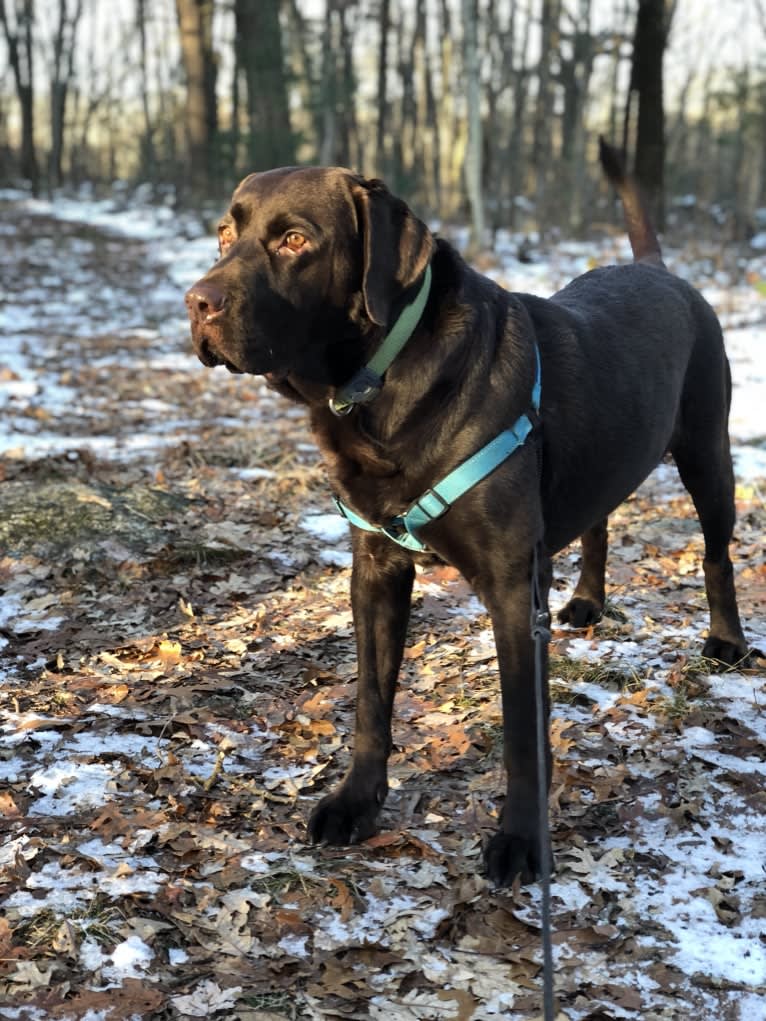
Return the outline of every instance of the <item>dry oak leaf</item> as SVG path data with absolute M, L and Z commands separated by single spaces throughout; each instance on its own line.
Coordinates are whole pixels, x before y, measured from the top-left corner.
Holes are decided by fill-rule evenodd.
M 233 987 L 229 989 L 222 989 L 213 981 L 207 980 L 199 984 L 194 991 L 188 995 L 172 997 L 170 1001 L 174 1008 L 185 1016 L 198 1017 L 208 1017 L 216 1013 L 229 1010 L 234 1007 L 237 997 L 242 991 L 241 987 Z

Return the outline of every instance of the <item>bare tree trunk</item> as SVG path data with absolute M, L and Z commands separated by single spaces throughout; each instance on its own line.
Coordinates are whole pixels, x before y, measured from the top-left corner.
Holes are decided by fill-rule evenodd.
M 149 88 L 147 58 L 147 37 L 146 32 L 147 0 L 136 0 L 136 25 L 139 34 L 140 56 L 140 71 L 141 75 L 140 84 L 141 102 L 144 125 L 144 132 L 141 144 L 141 167 L 150 180 L 154 180 L 157 175 L 157 160 L 154 142 L 154 128 L 151 117 L 149 101 Z
M 385 176 L 388 170 L 388 161 L 386 147 L 386 135 L 388 112 L 387 85 L 388 69 L 388 52 L 391 23 L 390 0 L 381 0 L 379 20 L 379 41 L 377 83 L 377 114 L 375 160 L 377 171 Z
M 540 23 L 541 27 L 541 49 L 538 67 L 538 92 L 535 116 L 532 161 L 536 176 L 536 199 L 538 223 L 541 231 L 545 231 L 549 218 L 549 198 L 548 180 L 553 156 L 553 95 L 551 65 L 556 46 L 556 38 L 559 28 L 560 0 L 542 0 Z
M 514 58 L 513 111 L 513 120 L 508 153 L 508 166 L 512 192 L 510 214 L 510 226 L 514 228 L 517 209 L 515 198 L 525 190 L 526 179 L 522 167 L 522 146 L 527 116 L 527 100 L 530 77 L 526 62 L 526 56 L 528 52 L 532 18 L 527 10 L 523 26 L 523 33 L 520 47 L 515 47 L 516 22 L 514 26 L 514 49 L 518 56 Z
M 480 69 L 478 47 L 478 0 L 462 0 L 462 10 L 464 41 L 464 61 L 467 99 L 468 137 L 464 171 L 466 188 L 471 212 L 471 225 L 470 248 L 476 251 L 484 242 L 485 224 L 482 185 L 482 144 L 481 95 Z
M 621 144 L 618 138 L 618 129 L 620 102 L 620 92 L 619 85 L 620 73 L 624 58 L 623 47 L 629 14 L 627 10 L 628 0 L 614 0 L 613 15 L 613 28 L 611 34 L 611 63 L 609 79 L 609 109 L 607 135 L 610 142 L 615 145 L 622 144 L 624 149 L 626 142 L 624 132 Z
M 415 64 L 418 70 L 421 87 L 418 103 L 419 109 L 419 118 L 423 140 L 423 153 L 425 192 L 424 197 L 428 207 L 434 212 L 442 210 L 441 177 L 440 129 L 437 103 L 434 89 L 432 59 L 426 36 L 427 24 L 427 5 L 421 2 L 417 7 L 417 23 L 414 42 L 415 48 Z
M 631 90 L 638 94 L 638 120 L 635 151 L 635 173 L 647 197 L 657 228 L 661 230 L 664 226 L 664 182 L 665 136 L 663 90 L 663 59 L 668 37 L 672 7 L 668 0 L 640 0 L 636 24 L 631 81 Z
M 360 140 L 355 108 L 356 80 L 353 49 L 353 35 L 350 22 L 354 14 L 355 0 L 346 0 L 341 4 L 340 17 L 340 44 L 343 57 L 342 66 L 339 70 L 339 91 L 341 99 L 341 133 L 343 141 L 341 162 L 354 168 L 360 167 L 362 161 Z
M 215 180 L 217 133 L 218 128 L 216 90 L 217 64 L 212 43 L 213 0 L 176 0 L 182 58 L 186 79 L 185 125 L 189 159 L 189 179 L 194 190 L 203 191 Z
M 21 112 L 22 136 L 20 169 L 22 176 L 30 181 L 33 195 L 38 196 L 40 188 L 39 164 L 37 160 L 34 136 L 34 71 L 33 46 L 34 0 L 16 0 L 14 12 L 15 17 L 13 25 L 8 17 L 5 0 L 0 0 L 0 19 L 2 23 L 8 48 L 9 62 L 12 69 Z
M 696 68 L 690 68 L 678 95 L 676 112 L 671 122 L 666 125 L 666 169 L 665 180 L 671 194 L 675 194 L 689 186 L 684 173 L 687 163 L 689 136 L 689 124 L 688 103 L 690 91 L 696 80 Z
M 337 13 L 334 0 L 326 0 L 324 36 L 323 40 L 321 89 L 320 93 L 321 113 L 321 121 L 319 129 L 319 162 L 324 165 L 332 165 L 336 163 L 335 155 L 337 144 L 338 127 L 337 122 L 337 71 L 336 64 L 337 42 Z
M 749 175 L 745 175 L 747 124 L 750 115 L 749 104 L 750 83 L 749 70 L 746 65 L 735 77 L 737 119 L 732 156 L 731 179 L 730 192 L 733 196 L 734 212 L 732 230 L 734 239 L 738 241 L 746 239 L 750 225 L 751 201 Z
M 440 53 L 440 71 L 442 90 L 439 107 L 441 124 L 439 131 L 441 140 L 442 198 L 441 215 L 446 218 L 454 214 L 465 202 L 465 190 L 462 180 L 464 172 L 467 125 L 464 118 L 457 118 L 455 97 L 461 87 L 455 68 L 455 38 L 456 32 L 448 0 L 441 0 L 440 20 L 438 36 L 441 40 Z
M 571 59 L 561 61 L 561 76 L 564 87 L 564 106 L 562 122 L 562 138 L 561 163 L 565 179 L 563 200 L 568 203 L 567 208 L 558 208 L 559 219 L 565 215 L 571 230 L 576 231 L 582 229 L 584 216 L 585 158 L 585 113 L 591 74 L 596 53 L 596 44 L 591 32 L 591 0 L 579 0 L 577 19 L 573 21 L 571 35 Z
M 279 11 L 279 0 L 235 0 L 234 7 L 236 31 L 237 63 L 246 80 L 249 130 L 248 144 L 249 170 L 260 170 L 295 163 L 295 148 L 290 117 Z
M 509 119 L 507 109 L 501 109 L 502 96 L 509 90 L 513 71 L 513 42 L 517 5 L 512 5 L 505 13 L 497 4 L 490 4 L 486 11 L 485 28 L 489 61 L 489 74 L 484 86 L 485 104 L 483 186 L 488 199 L 486 212 L 493 239 L 504 218 L 504 199 L 508 190 L 508 169 L 506 155 Z
M 67 99 L 74 72 L 74 59 L 78 29 L 83 10 L 83 0 L 76 0 L 70 15 L 68 0 L 59 0 L 59 19 L 54 41 L 50 96 L 51 145 L 49 165 L 49 184 L 51 188 L 60 186 L 62 182 L 62 167 Z
M 395 64 L 398 72 L 400 93 L 397 114 L 397 122 L 393 128 L 392 163 L 392 180 L 395 190 L 409 193 L 416 187 L 413 177 L 416 173 L 415 149 L 417 144 L 416 107 L 412 60 L 412 39 L 408 40 L 405 33 L 405 14 L 399 7 L 396 37 L 396 51 Z
M 696 197 L 696 209 L 698 216 L 703 202 L 708 202 L 712 198 L 710 169 L 712 162 L 712 140 L 711 113 L 714 73 L 712 65 L 707 71 L 702 92 L 703 96 L 703 104 L 701 113 L 697 120 L 695 131 L 695 140 L 693 148 L 692 164 L 693 168 L 692 186 Z
M 316 68 L 312 57 L 312 51 L 308 43 L 309 32 L 306 15 L 302 12 L 299 0 L 283 0 L 282 8 L 285 16 L 284 50 L 288 73 L 295 86 L 306 123 L 298 126 L 298 130 L 310 138 L 317 152 L 321 149 L 323 92 L 325 77 L 325 64 L 330 46 L 328 31 L 330 21 L 329 14 L 340 0 L 325 0 L 325 28 L 320 62 Z
M 361 162 L 354 108 L 355 76 L 352 51 L 353 41 L 347 18 L 351 14 L 354 3 L 347 0 L 327 0 L 322 54 L 321 85 L 317 104 L 320 109 L 317 130 L 319 141 L 319 161 L 325 165 L 339 164 L 357 167 Z

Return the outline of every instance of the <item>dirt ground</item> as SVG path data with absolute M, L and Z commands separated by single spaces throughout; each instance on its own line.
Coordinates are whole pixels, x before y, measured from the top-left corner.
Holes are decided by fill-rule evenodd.
M 355 688 L 347 539 L 333 527 L 331 500 L 302 414 L 255 381 L 203 370 L 188 351 L 180 294 L 154 257 L 155 241 L 132 240 L 11 207 L 4 208 L 4 309 L 23 308 L 15 348 L 0 346 L 0 377 L 12 395 L 0 410 L 19 440 L 0 461 L 0 636 L 0 811 L 0 1016 L 8 1018 L 276 1018 L 529 1019 L 540 1016 L 539 890 L 493 891 L 482 874 L 481 847 L 495 828 L 503 791 L 498 683 L 488 618 L 459 577 L 445 567 L 420 572 L 397 706 L 391 792 L 378 836 L 355 848 L 317 849 L 305 845 L 307 813 L 348 766 Z M 699 655 L 707 622 L 696 519 L 670 465 L 662 467 L 612 520 L 609 614 L 595 629 L 554 631 L 552 661 L 554 776 L 550 813 L 557 868 L 553 891 L 557 1003 L 566 1019 L 712 1019 L 750 1021 L 766 1015 L 763 671 L 718 672 Z M 739 486 L 735 560 L 743 619 L 750 636 L 763 642 L 766 599 L 763 483 Z M 557 558 L 554 606 L 563 603 L 577 569 L 577 549 Z M 13 351 L 36 372 L 31 386 Z

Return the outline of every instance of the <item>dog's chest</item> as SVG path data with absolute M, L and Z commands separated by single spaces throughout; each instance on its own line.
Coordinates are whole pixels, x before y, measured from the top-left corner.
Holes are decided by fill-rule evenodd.
M 413 498 L 410 492 L 414 484 L 404 463 L 392 455 L 353 423 L 340 418 L 328 423 L 324 416 L 312 416 L 312 428 L 333 493 L 372 523 L 383 523 L 403 510 Z

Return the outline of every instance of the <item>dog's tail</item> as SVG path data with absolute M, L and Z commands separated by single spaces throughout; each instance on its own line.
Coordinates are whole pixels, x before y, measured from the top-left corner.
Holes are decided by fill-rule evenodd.
M 600 161 L 605 174 L 618 193 L 622 202 L 628 235 L 635 260 L 662 266 L 663 262 L 660 244 L 653 226 L 646 202 L 636 181 L 626 170 L 623 155 L 619 150 L 606 142 L 603 136 L 599 136 L 599 151 Z

